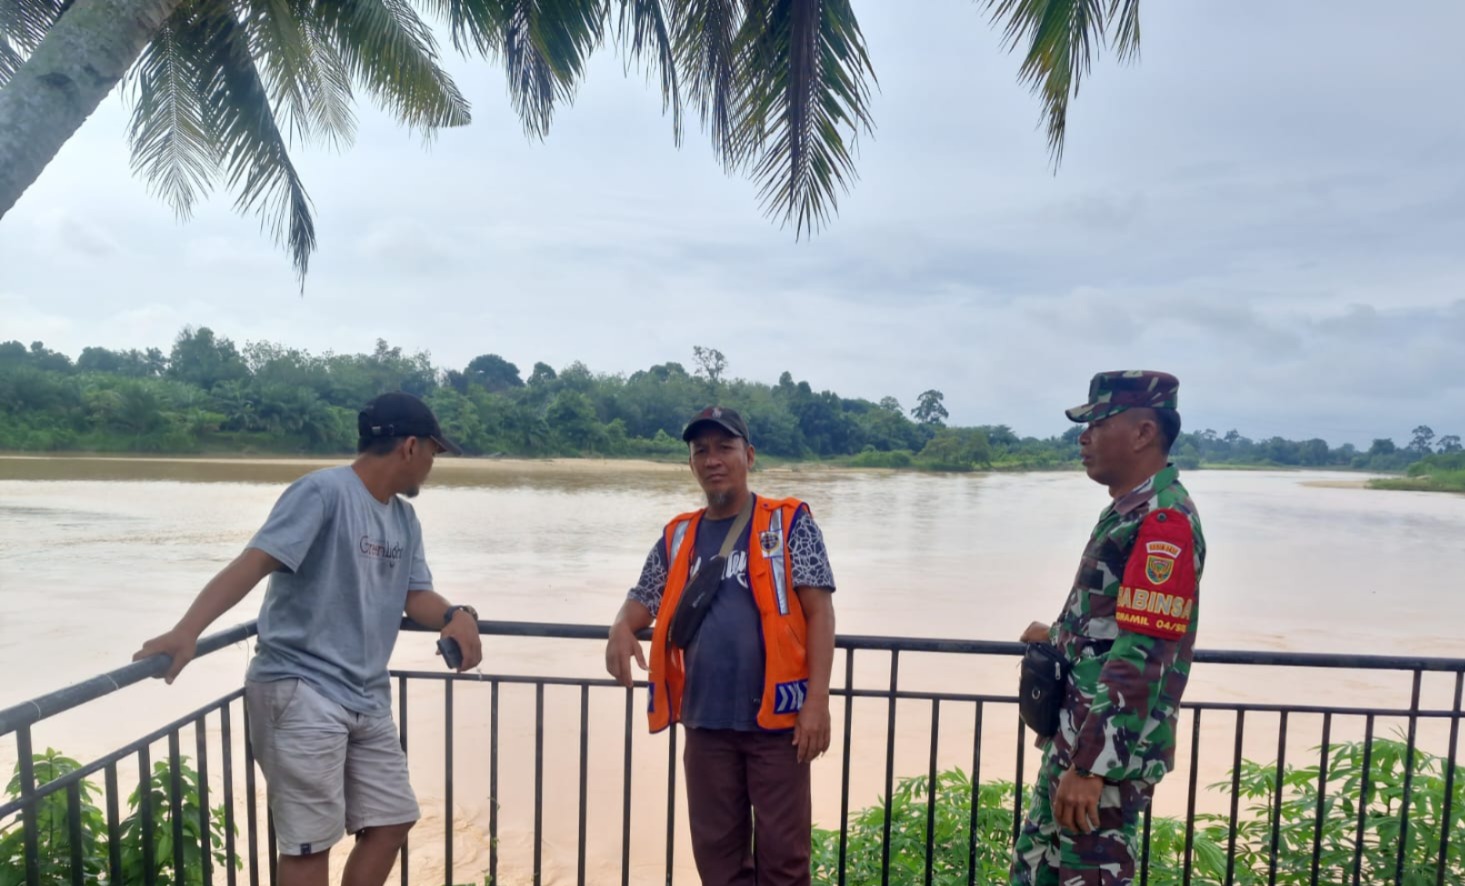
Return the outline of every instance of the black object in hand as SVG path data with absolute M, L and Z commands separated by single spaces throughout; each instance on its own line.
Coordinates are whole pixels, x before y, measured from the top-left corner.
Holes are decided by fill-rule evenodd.
M 456 670 L 461 668 L 463 660 L 462 651 L 456 640 L 450 637 L 442 637 L 437 642 L 437 648 L 449 669 Z

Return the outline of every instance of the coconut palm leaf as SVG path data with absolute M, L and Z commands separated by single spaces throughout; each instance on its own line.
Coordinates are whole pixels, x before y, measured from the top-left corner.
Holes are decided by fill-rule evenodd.
M 1083 77 L 1089 72 L 1096 49 L 1108 41 L 1108 23 L 1114 22 L 1117 52 L 1122 61 L 1135 57 L 1139 47 L 1138 0 L 987 0 L 994 22 L 1002 24 L 1010 49 L 1024 49 L 1024 58 L 1018 77 L 1030 85 L 1043 103 L 1049 150 L 1055 166 L 1061 162 L 1066 132 L 1067 111 L 1071 97 L 1076 96 Z
M 0 0 L 0 86 L 4 85 L 40 42 L 67 5 L 68 0 Z
M 241 19 L 248 34 L 251 52 L 268 87 L 272 105 L 283 120 L 291 141 L 321 137 L 336 148 L 348 145 L 354 138 L 356 120 L 352 105 L 353 99 L 351 73 L 341 56 L 324 36 L 307 0 L 241 0 Z
M 309 198 L 288 154 L 287 144 L 277 124 L 266 87 L 250 52 L 246 31 L 225 0 L 210 0 L 203 26 L 208 34 L 200 57 L 201 91 L 205 101 L 205 121 L 229 187 L 237 193 L 236 209 L 258 213 L 266 230 L 287 247 L 302 285 L 316 241 Z
M 203 91 L 203 52 L 209 36 L 207 20 L 198 3 L 185 3 L 169 18 L 145 49 L 129 76 L 133 109 L 129 137 L 133 170 L 147 181 L 151 190 L 171 206 L 180 219 L 188 218 L 197 199 L 210 191 L 219 170 L 219 159 L 209 127 Z
M 401 122 L 426 132 L 439 127 L 464 125 L 470 120 L 468 105 L 449 76 L 438 65 L 439 52 L 429 26 L 419 17 L 407 0 L 335 0 L 311 3 L 312 21 L 322 39 L 338 56 L 354 81 L 364 86 L 382 107 L 395 114 Z
M 507 69 L 511 99 L 529 135 L 541 137 L 547 135 L 556 102 L 570 102 L 590 54 L 601 41 L 606 7 L 600 0 L 503 0 L 505 12 L 501 52 Z
M 736 146 L 736 134 L 742 90 L 736 71 L 735 42 L 745 17 L 742 0 L 671 0 L 673 13 L 672 46 L 681 83 L 685 85 L 689 101 L 697 107 L 704 129 L 708 130 L 716 157 L 729 169 L 737 167 L 743 159 Z
M 621 0 L 621 12 L 617 31 L 628 67 L 633 60 L 651 56 L 655 58 L 647 64 L 658 72 L 663 99 L 663 111 L 672 113 L 674 140 L 679 146 L 683 129 L 683 116 L 676 57 L 668 15 L 668 4 L 677 0 Z
M 738 38 L 738 71 L 747 95 L 734 137 L 733 157 L 746 157 L 758 182 L 765 211 L 793 224 L 796 235 L 819 228 L 837 207 L 838 197 L 856 177 L 851 150 L 859 133 L 873 128 L 869 112 L 870 86 L 875 77 L 857 21 L 847 0 L 753 0 Z

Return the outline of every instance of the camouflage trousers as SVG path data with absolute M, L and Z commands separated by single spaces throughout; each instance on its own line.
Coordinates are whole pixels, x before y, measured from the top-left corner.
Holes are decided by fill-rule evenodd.
M 1133 882 L 1139 850 L 1139 829 L 1154 786 L 1148 782 L 1132 781 L 1104 785 L 1099 805 L 1100 828 L 1086 835 L 1062 830 L 1054 819 L 1051 799 L 1065 770 L 1054 762 L 1051 746 L 1046 753 L 1031 799 L 1028 815 L 1016 841 L 1010 883 L 1014 886 L 1127 886 Z

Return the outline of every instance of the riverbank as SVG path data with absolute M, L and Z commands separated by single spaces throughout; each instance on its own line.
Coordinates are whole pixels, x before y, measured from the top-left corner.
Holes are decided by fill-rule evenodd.
M 1378 478 L 1368 481 L 1367 487 L 1375 490 L 1440 492 L 1460 494 L 1465 493 L 1465 471 L 1444 474 L 1413 477 L 1400 477 Z

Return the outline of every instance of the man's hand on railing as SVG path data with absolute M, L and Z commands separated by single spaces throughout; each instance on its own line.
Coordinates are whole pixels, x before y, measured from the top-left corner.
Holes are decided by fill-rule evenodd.
M 654 618 L 646 606 L 636 600 L 628 599 L 622 606 L 609 630 L 606 651 L 606 667 L 609 674 L 618 682 L 627 688 L 633 688 L 635 683 L 630 661 L 633 657 L 643 672 L 647 670 L 647 664 L 636 634 L 652 625 Z
M 1030 624 L 1020 637 L 1020 641 L 1026 643 L 1039 643 L 1048 641 L 1050 637 L 1050 625 L 1035 621 Z
M 137 661 L 161 654 L 170 656 L 171 662 L 168 669 L 162 676 L 167 684 L 171 684 L 181 671 L 193 658 L 196 652 L 197 636 L 179 628 L 175 629 L 145 642 L 140 650 L 135 653 L 132 660 Z
M 482 661 L 481 641 L 476 620 L 468 612 L 460 610 L 441 632 L 440 637 L 451 638 L 457 642 L 462 653 L 462 663 L 456 670 L 461 673 L 477 667 Z
M 634 685 L 634 676 L 629 663 L 633 657 L 643 673 L 648 669 L 640 643 L 631 627 L 623 622 L 618 622 L 610 630 L 606 653 L 606 667 L 611 676 L 623 686 L 631 689 Z

